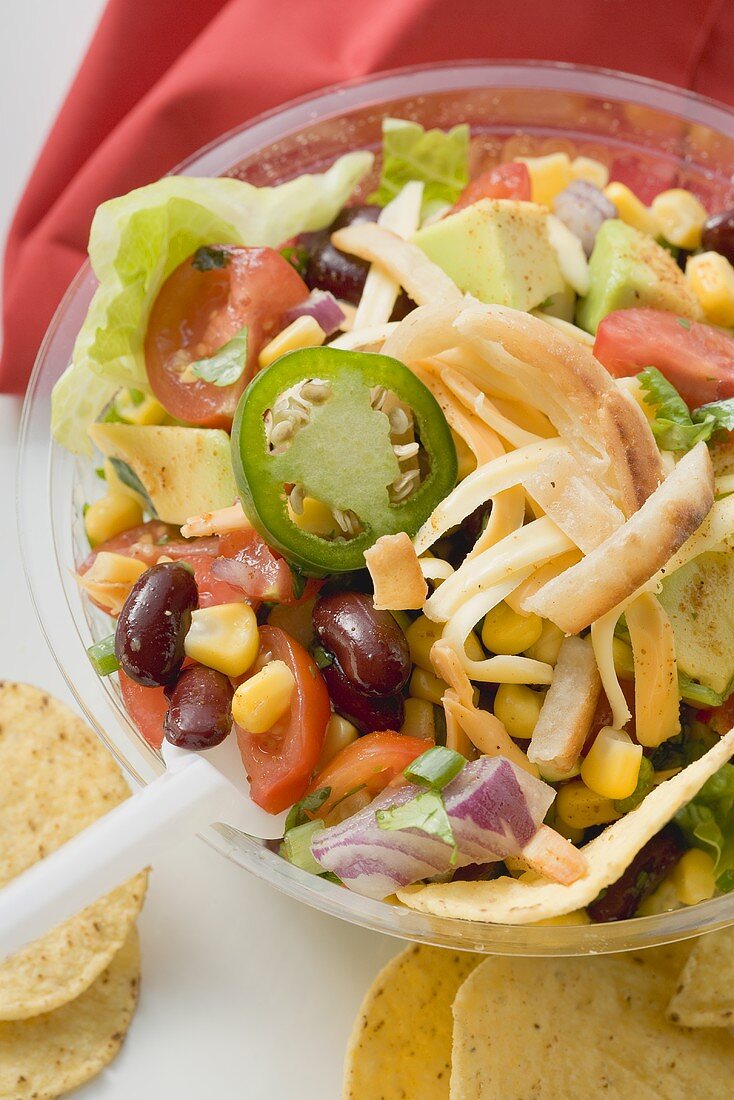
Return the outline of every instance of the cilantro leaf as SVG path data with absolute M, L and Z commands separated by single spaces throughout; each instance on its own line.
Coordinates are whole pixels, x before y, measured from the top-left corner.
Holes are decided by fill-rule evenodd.
M 442 203 L 454 203 L 468 182 L 469 128 L 466 124 L 457 125 L 447 132 L 439 129 L 426 130 L 417 123 L 399 119 L 388 118 L 383 121 L 382 167 L 379 189 L 369 197 L 369 201 L 385 205 L 393 199 L 409 181 L 424 182 L 423 212 Z
M 195 252 L 191 262 L 193 267 L 202 272 L 226 267 L 230 262 L 231 257 L 228 251 L 211 246 L 201 246 Z
M 734 431 L 734 399 L 727 399 L 702 405 L 691 414 L 695 422 L 713 421 L 713 431 Z
M 688 451 L 700 441 L 709 441 L 717 432 L 734 430 L 734 400 L 725 400 L 704 405 L 690 412 L 686 404 L 674 386 L 655 367 L 648 367 L 637 376 L 645 393 L 644 401 L 655 409 L 655 418 L 651 423 L 651 429 L 661 449 L 675 451 Z
M 237 334 L 210 357 L 199 360 L 190 365 L 190 370 L 196 377 L 220 387 L 229 386 L 238 381 L 244 371 L 247 359 L 248 341 L 248 329 L 245 325 Z
M 331 787 L 323 787 L 305 796 L 291 808 L 287 816 L 285 824 L 285 833 L 310 821 L 309 813 L 314 813 L 319 810 L 329 797 L 331 793 Z
M 150 511 L 153 516 L 158 515 L 145 487 L 138 477 L 129 465 L 122 460 L 113 456 L 109 456 L 109 461 L 120 481 L 143 499 L 145 503 L 145 507 Z
M 458 850 L 456 844 L 452 827 L 441 796 L 437 791 L 428 789 L 422 792 L 408 802 L 385 809 L 376 811 L 376 817 L 379 828 L 387 830 L 399 830 L 413 828 L 438 838 L 452 848 L 451 863 L 455 863 Z

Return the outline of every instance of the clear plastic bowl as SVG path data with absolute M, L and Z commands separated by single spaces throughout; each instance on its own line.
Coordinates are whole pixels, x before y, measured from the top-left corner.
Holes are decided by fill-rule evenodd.
M 478 63 L 406 70 L 334 88 L 271 112 L 211 144 L 177 170 L 190 175 L 233 175 L 257 184 L 277 183 L 305 171 L 320 171 L 346 150 L 368 147 L 379 151 L 381 118 L 392 114 L 440 128 L 466 121 L 472 126 L 474 171 L 517 155 L 563 150 L 600 159 L 650 193 L 675 184 L 693 189 L 713 211 L 734 204 L 734 114 L 723 106 L 662 84 L 616 73 L 557 64 L 516 62 L 493 65 Z M 61 670 L 85 715 L 134 782 L 144 785 L 162 771 L 162 760 L 143 740 L 123 710 L 115 678 L 99 680 L 86 657 L 85 647 L 109 632 L 109 620 L 81 599 L 71 571 L 86 552 L 81 505 L 101 492 L 91 463 L 75 458 L 51 442 L 49 434 L 50 393 L 54 383 L 66 366 L 96 282 L 87 265 L 71 285 L 45 337 L 28 390 L 22 423 L 17 492 L 18 523 L 27 578 L 42 629 Z M 504 926 L 426 916 L 401 907 L 369 900 L 292 867 L 261 843 L 224 826 L 212 826 L 202 837 L 221 854 L 307 905 L 365 927 L 404 938 L 479 952 L 528 955 L 569 955 L 626 950 L 681 939 L 734 922 L 734 894 L 661 915 L 612 924 L 581 926 Z

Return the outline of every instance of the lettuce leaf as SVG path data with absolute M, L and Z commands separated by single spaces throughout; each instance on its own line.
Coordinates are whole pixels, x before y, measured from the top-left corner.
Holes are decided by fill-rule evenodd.
M 645 392 L 644 401 L 655 409 L 655 418 L 651 423 L 651 428 L 661 449 L 675 451 L 688 451 L 701 440 L 708 441 L 718 432 L 734 430 L 734 400 L 724 400 L 704 405 L 690 412 L 687 405 L 673 385 L 655 367 L 648 367 L 637 376 Z
M 727 893 L 734 885 L 734 765 L 726 763 L 703 786 L 696 797 L 676 814 L 675 820 L 686 836 L 690 844 L 707 851 L 714 857 L 717 887 Z
M 388 118 L 383 121 L 382 168 L 379 188 L 369 199 L 384 206 L 399 193 L 406 183 L 414 180 L 424 182 L 423 207 L 424 216 L 441 205 L 454 203 L 468 182 L 469 128 L 466 124 L 457 125 L 447 132 L 439 129 L 426 130 L 417 123 L 399 119 Z
M 373 163 L 370 152 L 353 152 L 342 157 L 323 175 L 302 175 L 280 186 L 259 188 L 232 178 L 209 179 L 171 176 L 100 205 L 95 215 L 90 232 L 89 256 L 99 284 L 75 345 L 71 365 L 55 386 L 52 398 L 52 433 L 57 442 L 77 453 L 92 454 L 86 429 L 121 386 L 150 391 L 142 352 L 148 313 L 162 283 L 180 263 L 202 245 L 221 243 L 274 247 L 296 234 L 329 225 Z

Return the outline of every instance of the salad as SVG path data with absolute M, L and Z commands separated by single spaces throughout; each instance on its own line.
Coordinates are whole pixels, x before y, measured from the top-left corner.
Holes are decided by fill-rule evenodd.
M 468 127 L 427 131 L 412 121 L 385 120 L 378 188 L 366 195 L 373 154 L 350 152 L 322 173 L 259 189 L 235 179 L 168 178 L 101 205 L 92 224 L 89 255 L 99 283 L 69 366 L 53 390 L 52 431 L 58 443 L 95 461 L 102 491 L 83 513 L 91 553 L 77 567 L 78 584 L 110 618 L 110 633 L 88 651 L 101 676 L 116 675 L 126 709 L 146 740 L 198 751 L 235 736 L 254 802 L 273 815 L 288 811 L 280 853 L 299 868 L 369 897 L 453 917 L 513 923 L 611 921 L 691 904 L 734 888 L 734 627 L 734 211 L 709 211 L 691 191 L 672 187 L 645 204 L 601 162 L 561 152 L 497 164 L 470 180 Z

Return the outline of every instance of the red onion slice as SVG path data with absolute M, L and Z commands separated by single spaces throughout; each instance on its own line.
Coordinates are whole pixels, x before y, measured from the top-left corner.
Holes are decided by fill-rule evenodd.
M 312 316 L 328 336 L 339 330 L 345 319 L 345 315 L 331 292 L 314 289 L 305 300 L 293 307 L 282 316 L 286 326 L 301 316 Z
M 617 217 L 618 212 L 616 207 L 597 186 L 587 181 L 577 179 L 555 197 L 553 205 L 554 213 L 581 241 L 587 256 L 592 252 L 597 233 L 604 220 Z

